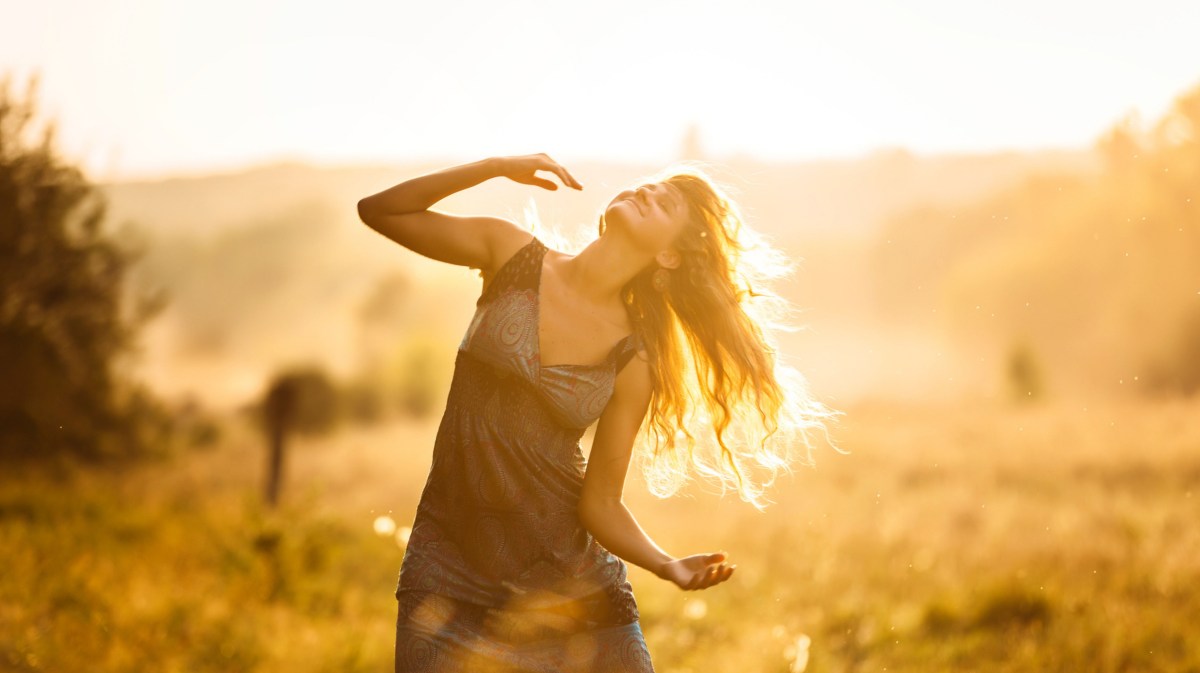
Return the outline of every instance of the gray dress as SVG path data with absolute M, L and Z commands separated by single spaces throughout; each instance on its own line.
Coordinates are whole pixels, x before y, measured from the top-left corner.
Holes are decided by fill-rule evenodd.
M 436 436 L 431 469 L 419 503 L 395 592 L 398 603 L 396 672 L 507 671 L 651 672 L 652 668 L 624 562 L 603 548 L 581 524 L 576 512 L 586 465 L 578 441 L 611 399 L 616 375 L 639 348 L 637 335 L 623 337 L 600 364 L 541 365 L 538 340 L 539 290 L 545 246 L 536 236 L 504 263 L 477 301 L 475 313 L 460 344 L 445 412 Z

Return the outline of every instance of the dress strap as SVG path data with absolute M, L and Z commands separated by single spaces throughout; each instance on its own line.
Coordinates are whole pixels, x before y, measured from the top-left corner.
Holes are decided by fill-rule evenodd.
M 617 366 L 616 370 L 618 374 L 638 350 L 643 348 L 643 343 L 639 333 L 635 330 L 630 339 L 627 339 L 617 357 Z
M 490 302 L 506 290 L 536 288 L 537 277 L 545 250 L 545 245 L 535 235 L 530 241 L 519 249 L 503 263 L 477 300 L 476 305 L 478 307 Z

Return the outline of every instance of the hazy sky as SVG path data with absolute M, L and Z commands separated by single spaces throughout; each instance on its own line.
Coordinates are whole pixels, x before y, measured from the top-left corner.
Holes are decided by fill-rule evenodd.
M 162 172 L 197 172 L 285 158 L 334 163 L 480 156 L 545 151 L 562 160 L 593 158 L 660 161 L 675 157 L 686 126 L 697 124 L 705 147 L 716 154 L 744 153 L 772 159 L 853 156 L 884 146 L 904 146 L 918 153 L 1085 146 L 1124 115 L 1136 109 L 1147 122 L 1160 116 L 1175 96 L 1200 83 L 1195 0 L 1104 3 L 1058 0 L 934 0 L 814 2 L 645 2 L 349 0 L 319 3 L 275 0 L 0 0 L 0 70 L 16 73 L 18 85 L 34 70 L 41 71 L 43 110 L 60 120 L 62 148 L 100 179 L 145 177 Z

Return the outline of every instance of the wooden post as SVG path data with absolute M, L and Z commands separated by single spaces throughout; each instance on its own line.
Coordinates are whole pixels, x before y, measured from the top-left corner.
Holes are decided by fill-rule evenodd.
M 275 381 L 268 392 L 265 404 L 265 412 L 269 445 L 268 465 L 265 488 L 265 498 L 268 506 L 274 508 L 277 504 L 281 488 L 286 440 L 294 421 L 297 393 L 296 385 L 288 376 Z

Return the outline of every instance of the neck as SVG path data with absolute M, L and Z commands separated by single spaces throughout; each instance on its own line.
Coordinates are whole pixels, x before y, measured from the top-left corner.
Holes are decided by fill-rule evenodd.
M 626 239 L 619 236 L 619 232 L 610 229 L 564 264 L 564 278 L 580 296 L 598 305 L 602 305 L 620 301 L 620 289 L 653 261 L 653 255 L 648 256 L 636 248 Z

